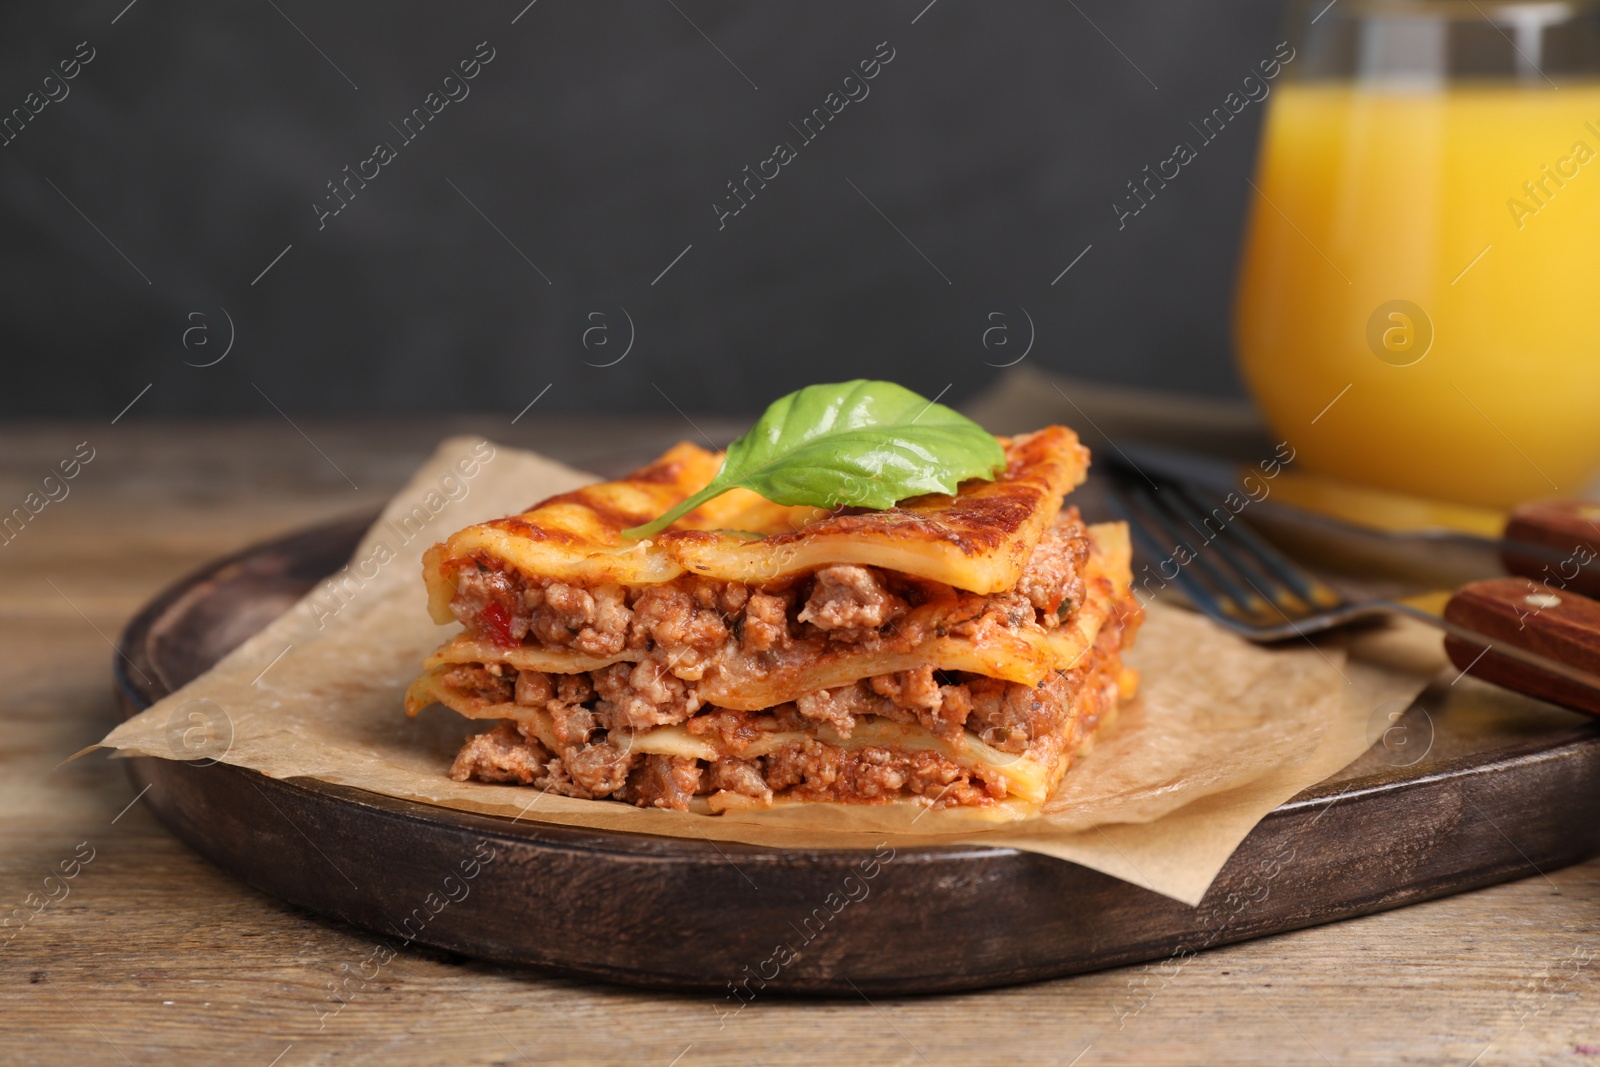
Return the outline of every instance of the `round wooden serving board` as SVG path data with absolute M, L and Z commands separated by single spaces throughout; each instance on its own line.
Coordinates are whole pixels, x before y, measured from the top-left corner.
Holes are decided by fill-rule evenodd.
M 1153 959 L 1383 910 L 1553 869 L 1600 851 L 1600 724 L 1508 694 L 1491 717 L 1442 690 L 1425 693 L 1406 720 L 1432 737 L 1428 758 L 1401 768 L 1378 746 L 1350 768 L 1274 810 L 1242 843 L 1197 909 L 1075 864 L 1010 849 L 971 847 L 901 849 L 889 863 L 873 864 L 871 851 L 777 850 L 730 843 L 588 831 L 458 812 L 308 780 L 277 780 L 235 766 L 140 758 L 128 761 L 136 789 L 172 832 L 219 866 L 271 895 L 369 930 L 397 948 L 407 939 L 398 924 L 485 842 L 494 851 L 462 899 L 431 913 L 415 940 L 458 953 L 618 983 L 718 993 L 729 1011 L 757 992 L 865 995 L 947 992 L 1041 979 Z M 127 626 L 116 662 L 116 691 L 130 717 L 202 672 L 345 562 L 371 519 L 362 517 L 270 542 L 210 565 L 162 594 Z

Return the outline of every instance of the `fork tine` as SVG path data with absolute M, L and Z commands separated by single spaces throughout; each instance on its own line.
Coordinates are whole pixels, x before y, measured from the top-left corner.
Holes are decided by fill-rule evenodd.
M 1150 506 L 1147 500 L 1138 500 L 1144 512 L 1132 506 L 1129 498 L 1141 492 L 1140 488 L 1119 482 L 1110 495 L 1113 507 L 1129 525 L 1134 538 L 1144 552 L 1156 560 L 1170 557 L 1171 550 L 1163 547 L 1154 529 L 1154 521 L 1147 515 Z M 1223 621 L 1240 618 L 1239 608 L 1224 596 L 1194 580 L 1181 568 L 1174 579 L 1189 598 L 1208 616 Z
M 1233 533 L 1240 545 L 1229 554 L 1240 553 L 1270 582 L 1281 585 L 1306 607 L 1307 611 L 1338 607 L 1345 600 L 1339 594 L 1271 545 L 1246 522 L 1226 522 L 1223 533 Z M 1195 490 L 1194 486 L 1184 486 L 1187 496 L 1201 510 L 1211 507 L 1222 507 L 1222 503 Z M 1224 506 L 1224 512 L 1231 514 Z
M 1153 556 L 1177 559 L 1177 549 L 1164 546 L 1181 545 L 1190 555 L 1171 578 L 1208 617 L 1245 637 L 1257 642 L 1274 642 L 1290 638 L 1309 639 L 1308 635 L 1369 615 L 1407 610 L 1391 601 L 1373 599 L 1352 603 L 1270 545 L 1231 510 L 1214 536 L 1207 521 L 1215 519 L 1213 499 L 1187 483 L 1163 478 L 1153 482 L 1130 465 L 1125 467 L 1113 459 L 1109 465 L 1113 491 L 1109 496 L 1116 511 L 1127 521 L 1141 549 Z M 1185 525 L 1202 533 L 1201 547 L 1196 551 Z M 1262 591 L 1263 587 L 1274 589 L 1276 598 Z M 1254 592 L 1244 592 L 1241 581 Z M 1163 587 L 1168 579 L 1163 569 Z
M 1167 498 L 1172 492 L 1153 494 L 1141 487 L 1129 487 L 1168 545 L 1167 552 L 1170 557 L 1175 556 L 1177 547 L 1181 545 L 1188 550 L 1190 564 L 1180 564 L 1175 580 L 1188 592 L 1192 585 L 1200 584 L 1196 571 L 1221 590 L 1219 608 L 1230 617 L 1243 622 L 1262 617 L 1267 606 L 1260 596 L 1247 590 L 1230 576 L 1214 565 L 1211 560 L 1188 544 L 1181 523 L 1174 520 Z
M 1171 504 L 1176 512 L 1205 538 L 1205 545 L 1246 584 L 1261 597 L 1266 616 L 1284 620 L 1306 616 L 1311 609 L 1304 599 L 1291 587 L 1281 582 L 1247 551 L 1241 551 L 1228 535 L 1240 525 L 1233 522 L 1231 513 L 1223 509 L 1229 520 L 1218 523 L 1216 531 L 1212 531 L 1211 524 L 1216 521 L 1215 510 L 1207 512 L 1204 500 L 1187 487 L 1179 487 L 1173 492 Z
M 1233 523 L 1236 536 L 1247 545 L 1254 556 L 1281 580 L 1292 587 L 1309 603 L 1320 610 L 1337 607 L 1345 602 L 1342 596 L 1319 579 L 1289 559 L 1253 530 L 1246 522 Z

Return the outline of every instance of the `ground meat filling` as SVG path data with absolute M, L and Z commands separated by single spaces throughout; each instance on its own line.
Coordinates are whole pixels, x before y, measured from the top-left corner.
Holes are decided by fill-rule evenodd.
M 682 722 L 692 716 L 701 706 L 697 689 L 667 670 L 652 658 L 638 663 L 619 663 L 592 673 L 594 687 L 600 697 L 595 709 L 597 717 L 610 729 L 622 728 L 639 730 Z
M 831 639 L 843 641 L 860 641 L 874 634 L 907 611 L 907 603 L 886 589 L 881 573 L 872 568 L 854 565 L 836 565 L 820 569 L 815 573 L 812 590 L 796 620 L 829 632 Z
M 767 805 L 777 794 L 800 799 L 872 803 L 908 796 L 925 798 L 938 807 L 987 805 L 1008 795 L 1004 780 L 960 765 L 934 752 L 867 746 L 852 749 L 819 737 L 793 741 L 754 756 L 747 749 L 773 732 L 804 733 L 824 722 L 844 740 L 866 715 L 919 724 L 948 738 L 968 729 L 997 751 L 1042 757 L 1073 751 L 1116 703 L 1122 671 L 1119 651 L 1130 639 L 1139 616 L 1128 611 L 1108 619 L 1092 649 L 1072 669 L 1054 672 L 1034 687 L 971 674 L 945 674 L 926 667 L 874 676 L 853 684 L 806 695 L 793 702 L 754 713 L 709 707 L 679 717 L 690 734 L 710 742 L 720 755 L 714 760 L 632 752 L 634 734 L 679 714 L 673 676 L 665 674 L 657 703 L 643 697 L 652 687 L 621 686 L 621 679 L 643 665 L 619 664 L 588 675 L 550 675 L 532 670 L 498 675 L 476 666 L 457 668 L 461 680 L 481 684 L 476 700 L 514 694 L 517 705 L 544 709 L 550 716 L 550 736 L 541 740 L 532 722 L 507 722 L 467 741 L 450 770 L 453 779 L 530 784 L 586 800 L 609 797 L 643 806 L 687 810 L 694 796 L 711 796 L 715 811 L 742 804 Z
M 515 669 L 498 663 L 483 664 L 464 664 L 453 667 L 444 676 L 444 682 L 459 692 L 472 694 L 477 702 L 484 705 L 506 703 L 512 701 L 518 674 Z
M 806 731 L 821 723 L 848 739 L 862 716 L 876 716 L 918 725 L 949 739 L 968 729 L 992 747 L 1009 752 L 1025 752 L 1034 740 L 1056 734 L 1085 685 L 1122 648 L 1132 616 L 1111 616 L 1102 627 L 1093 647 L 1070 669 L 1053 672 L 1032 686 L 970 673 L 940 671 L 929 665 L 867 677 L 851 684 L 802 694 L 791 704 L 755 714 L 791 723 L 783 728 Z M 587 740 L 594 731 L 636 731 L 691 722 L 706 709 L 695 687 L 666 669 L 657 658 L 620 663 L 586 674 L 558 675 L 494 664 L 453 667 L 444 678 L 471 706 L 480 707 L 511 702 L 549 712 L 562 743 Z
M 1040 622 L 1048 628 L 1057 625 L 1061 619 L 1063 606 L 1070 609 L 1081 603 L 1085 593 L 1084 569 L 1092 548 L 1086 529 L 1074 507 L 1060 513 L 1052 526 L 1046 530 L 1025 568 L 1015 590 L 1040 613 Z
M 536 740 L 523 737 L 512 722 L 503 722 L 494 729 L 470 738 L 456 756 L 449 773 L 452 779 L 459 782 L 474 780 L 495 783 L 531 784 L 547 777 L 552 754 Z
M 693 575 L 643 589 L 612 585 L 585 587 L 506 572 L 485 556 L 457 571 L 451 612 L 474 636 L 512 647 L 529 642 L 548 648 L 570 648 L 595 656 L 615 656 L 627 651 L 665 650 L 674 660 L 672 672 L 684 677 L 732 638 L 748 653 L 784 648 L 796 637 L 823 635 L 830 641 L 861 643 L 895 633 L 899 619 L 915 606 L 953 589 L 877 568 L 854 565 L 824 566 L 811 575 L 760 588 Z M 970 627 L 983 618 L 1008 626 L 1032 621 L 1052 629 L 1084 599 L 1083 571 L 1091 549 L 1087 531 L 1076 509 L 1067 507 L 1040 539 L 1014 591 L 989 597 L 971 597 L 980 606 Z
M 775 796 L 868 803 L 918 796 L 939 807 L 990 804 L 1007 796 L 1006 781 L 991 770 L 967 768 L 935 752 L 845 745 L 866 717 L 919 725 L 947 739 L 968 731 L 999 751 L 1048 758 L 1074 747 L 1116 700 L 1122 645 L 1132 630 L 1113 617 L 1074 669 L 1054 672 L 1034 686 L 924 666 L 801 695 L 791 703 L 751 713 L 701 705 L 697 685 L 720 652 L 775 653 L 817 639 L 866 645 L 892 637 L 915 642 L 921 635 L 900 633 L 905 615 L 934 597 L 961 597 L 960 620 L 951 630 L 981 641 L 988 630 L 1058 626 L 1083 602 L 1090 541 L 1076 509 L 1069 508 L 1046 530 L 1013 591 L 984 597 L 872 567 L 842 564 L 760 589 L 693 575 L 642 589 L 530 579 L 500 570 L 486 558 L 459 571 L 451 610 L 473 635 L 507 647 L 527 643 L 625 660 L 585 674 L 557 675 L 497 663 L 453 665 L 442 680 L 476 710 L 510 704 L 549 716 L 522 713 L 467 741 L 449 771 L 453 779 L 525 784 L 584 799 L 612 798 L 643 806 L 687 810 L 694 797 L 708 797 L 712 810 L 771 804 Z M 678 723 L 717 750 L 715 760 L 633 752 L 635 734 Z M 818 735 L 772 747 L 774 732 Z
M 468 740 L 449 771 L 453 779 L 530 785 L 582 799 L 614 798 L 641 806 L 687 811 L 694 796 L 710 796 L 716 809 L 731 807 L 731 798 L 744 798 L 766 806 L 779 791 L 794 799 L 881 802 L 905 796 L 924 797 L 935 807 L 982 805 L 1006 797 L 1005 783 L 926 751 L 899 752 L 874 746 L 851 750 L 810 739 L 785 745 L 766 756 L 752 759 L 727 758 L 712 762 L 677 756 L 627 754 L 607 744 L 554 752 L 509 721 Z
M 694 796 L 710 796 L 714 811 L 734 806 L 733 800 L 764 807 L 778 794 L 794 799 L 870 803 L 917 796 L 937 807 L 980 806 L 1006 798 L 1007 783 L 984 768 L 967 768 L 934 752 L 869 746 L 851 749 L 814 738 L 787 742 L 761 756 L 726 755 L 714 761 L 632 752 L 626 731 L 593 735 L 597 741 L 562 743 L 553 750 L 540 741 L 529 724 L 506 722 L 467 741 L 451 769 L 453 779 L 527 784 L 583 799 L 613 798 L 642 806 L 687 810 Z M 1074 749 L 1096 724 L 1117 696 L 1117 665 L 1114 654 L 1085 671 L 1082 691 L 1053 720 L 1061 732 L 1043 739 L 1044 747 Z M 767 731 L 796 729 L 805 719 L 793 705 L 749 714 L 715 709 L 690 721 L 691 732 L 719 743 L 717 747 L 736 752 Z M 1019 743 L 1035 725 L 1023 725 L 1008 739 Z M 1008 751 L 1025 751 L 1030 745 L 996 745 Z
M 768 787 L 796 798 L 814 800 L 847 799 L 866 802 L 892 800 L 904 794 L 929 798 L 938 806 L 971 806 L 1006 796 L 1004 781 L 986 782 L 967 770 L 935 753 L 924 751 L 899 752 L 873 745 L 850 751 L 813 740 L 789 744 L 765 758 Z
M 471 632 L 499 639 L 504 643 L 521 643 L 528 633 L 531 617 L 522 609 L 523 592 L 517 579 L 500 570 L 479 564 L 461 568 L 455 575 L 456 592 L 450 604 L 451 613 Z M 504 626 L 494 626 L 494 620 L 505 619 Z
M 631 775 L 620 799 L 628 800 L 641 807 L 669 808 L 681 811 L 688 809 L 690 799 L 698 793 L 703 775 L 702 761 L 690 758 L 654 754 L 644 757 L 639 769 Z
M 765 778 L 763 762 L 728 758 L 711 763 L 708 770 L 708 784 L 714 792 L 727 792 L 769 802 L 774 791 Z
M 748 652 L 763 652 L 785 647 L 789 644 L 791 637 L 788 624 L 788 601 L 786 597 L 761 593 L 752 593 L 748 600 L 742 624 L 741 647 Z

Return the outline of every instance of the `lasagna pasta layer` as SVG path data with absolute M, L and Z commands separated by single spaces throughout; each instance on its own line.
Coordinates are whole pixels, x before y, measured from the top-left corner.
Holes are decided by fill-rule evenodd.
M 654 539 L 630 542 L 621 531 L 647 522 L 705 487 L 720 469 L 723 456 L 682 442 L 650 465 L 621 480 L 593 485 L 548 499 L 521 514 L 462 529 L 426 554 L 423 569 L 435 621 L 450 622 L 457 572 L 487 559 L 526 575 L 581 585 L 651 585 L 689 573 L 754 585 L 775 582 L 831 564 L 872 566 L 982 594 L 998 593 L 1016 586 L 1028 558 L 1060 509 L 1065 494 L 1084 480 L 1089 455 L 1069 428 L 1050 427 L 1032 434 L 1002 440 L 1007 467 L 996 480 L 964 482 L 955 496 L 929 495 L 876 511 L 780 507 L 746 490 L 733 490 L 693 510 Z
M 591 655 L 569 647 L 552 649 L 527 644 L 511 647 L 464 633 L 445 643 L 424 662 L 426 671 L 407 694 L 407 709 L 411 714 L 437 699 L 468 714 L 459 697 L 451 699 L 451 677 L 461 665 L 500 664 L 517 670 L 564 674 L 602 672 L 618 678 L 616 686 L 634 690 L 671 689 L 687 715 L 704 704 L 739 710 L 759 710 L 866 677 L 928 666 L 944 672 L 966 672 L 1033 686 L 1053 672 L 1071 668 L 1093 645 L 1103 625 L 1130 588 L 1130 545 L 1123 524 L 1098 524 L 1087 528 L 1088 555 L 1076 586 L 1079 601 L 1048 629 L 1036 623 L 1031 606 L 1024 621 L 1015 621 L 1015 603 L 998 612 L 988 599 L 946 590 L 864 639 L 838 641 L 825 632 L 786 637 L 780 644 L 759 648 L 730 636 L 705 653 L 686 657 L 684 647 L 629 646 L 609 655 Z M 805 629 L 790 621 L 785 631 Z
M 514 703 L 480 704 L 474 716 L 503 719 L 495 729 L 467 741 L 450 772 L 455 779 L 528 784 L 583 798 L 609 797 L 641 805 L 691 810 L 700 797 L 710 811 L 769 807 L 780 801 L 916 802 L 942 807 L 994 807 L 1007 818 L 1036 812 L 1095 730 L 1136 687 L 1136 677 L 1121 665 L 1119 652 L 1137 617 L 1129 614 L 1108 627 L 1078 667 L 1037 688 L 1006 683 L 996 706 L 1028 707 L 1012 729 L 985 728 L 981 733 L 955 722 L 919 721 L 894 698 L 860 699 L 866 691 L 827 694 L 843 702 L 888 713 L 851 716 L 838 724 L 810 720 L 791 704 L 756 712 L 710 711 L 682 723 L 641 730 L 603 729 L 590 708 L 552 700 L 543 708 Z M 982 688 L 987 678 L 957 679 L 954 688 Z

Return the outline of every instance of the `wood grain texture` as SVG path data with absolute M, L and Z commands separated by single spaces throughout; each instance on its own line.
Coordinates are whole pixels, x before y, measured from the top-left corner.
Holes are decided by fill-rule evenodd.
M 907 999 L 758 1000 L 731 1017 L 719 998 L 639 992 L 547 977 L 416 947 L 401 953 L 339 1011 L 328 990 L 373 954 L 371 935 L 293 909 L 226 876 L 158 826 L 119 765 L 100 756 L 61 762 L 114 725 L 106 639 L 156 590 L 207 559 L 269 535 L 376 505 L 447 430 L 477 429 L 584 464 L 572 426 L 521 423 L 509 433 L 503 419 L 355 425 L 301 421 L 309 436 L 363 488 L 354 490 L 285 423 L 85 427 L 50 424 L 0 430 L 0 493 L 14 501 L 88 433 L 101 451 L 63 503 L 50 505 L 0 556 L 0 770 L 0 902 L 15 907 L 84 840 L 97 850 L 61 902 L 48 905 L 0 951 L 0 1062 L 97 1064 L 211 1062 L 290 1066 L 324 1063 L 579 1064 L 811 1064 L 828 1057 L 889 1064 L 1044 1064 L 1253 1063 L 1286 1064 L 1585 1063 L 1600 1045 L 1600 861 L 1346 923 L 1231 946 L 1191 958 L 982 993 Z M 600 436 L 610 451 L 658 449 L 677 429 L 619 423 Z M 1536 714 L 1506 725 L 1469 706 L 1463 719 L 1500 744 L 1552 728 Z
M 1526 650 L 1589 673 L 1600 676 L 1600 602 L 1523 577 L 1508 577 L 1472 582 L 1452 595 L 1443 612 L 1446 620 L 1468 628 L 1497 642 Z M 1600 715 L 1600 692 L 1518 662 L 1480 644 L 1452 636 L 1444 642 L 1448 656 L 1458 668 L 1491 682 L 1578 710 Z
M 1595 597 L 1600 597 L 1600 567 L 1594 566 L 1600 555 L 1600 506 L 1591 502 L 1570 500 L 1547 500 L 1526 503 L 1512 510 L 1505 531 L 1506 538 L 1547 549 L 1557 554 L 1554 559 L 1539 559 L 1507 552 L 1502 558 L 1507 570 Z

